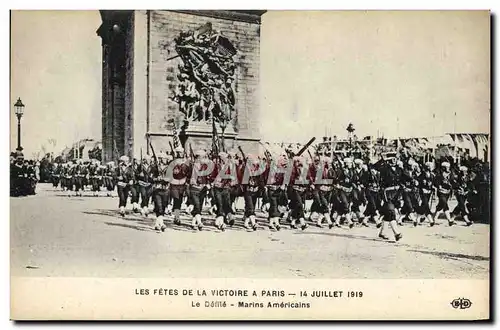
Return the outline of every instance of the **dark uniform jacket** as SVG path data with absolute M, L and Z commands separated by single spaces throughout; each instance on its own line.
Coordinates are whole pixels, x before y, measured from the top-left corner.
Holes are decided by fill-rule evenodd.
M 435 186 L 437 189 L 439 193 L 448 194 L 450 194 L 452 189 L 452 182 L 453 180 L 451 172 L 440 172 L 435 178 Z
M 386 189 L 387 188 L 395 187 L 399 188 L 401 177 L 401 170 L 398 166 L 385 165 L 381 170 L 381 182 L 382 188 Z
M 115 170 L 115 177 L 119 186 L 126 186 L 130 183 L 129 182 L 134 180 L 134 173 L 132 167 L 129 165 L 118 165 Z
M 430 171 L 426 170 L 421 173 L 418 179 L 419 181 L 420 191 L 423 193 L 428 194 L 432 192 L 435 179 L 435 175 Z

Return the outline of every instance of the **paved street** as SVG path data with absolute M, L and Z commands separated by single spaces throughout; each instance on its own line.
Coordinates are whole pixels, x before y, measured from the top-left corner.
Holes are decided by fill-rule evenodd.
M 396 243 L 377 239 L 377 230 L 373 224 L 371 228 L 356 227 L 352 228 L 323 229 L 311 226 L 304 231 L 285 228 L 279 232 L 271 232 L 265 225 L 265 218 L 260 218 L 261 228 L 255 232 L 248 232 L 239 220 L 233 228 L 220 232 L 211 226 L 213 218 L 206 216 L 204 232 L 194 232 L 188 226 L 188 216 L 183 216 L 184 224 L 176 227 L 169 218 L 166 233 L 157 233 L 152 229 L 153 217 L 145 219 L 138 215 L 119 216 L 117 212 L 118 199 L 110 197 L 94 197 L 87 191 L 83 197 L 69 197 L 60 190 L 54 191 L 50 185 L 40 184 L 35 197 L 11 198 L 11 274 L 16 276 L 127 277 L 192 277 L 311 278 L 469 278 L 486 279 L 489 275 L 489 225 L 481 224 L 466 228 L 460 220 L 456 226 L 449 227 L 443 218 L 435 228 L 424 225 L 415 228 L 409 223 L 401 228 L 404 238 Z

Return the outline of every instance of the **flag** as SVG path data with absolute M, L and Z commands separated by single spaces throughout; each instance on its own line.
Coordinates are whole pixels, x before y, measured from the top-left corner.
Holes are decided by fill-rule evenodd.
M 180 117 L 176 117 L 175 119 L 173 118 L 169 118 L 171 119 L 167 120 L 167 124 L 171 126 L 170 127 L 172 130 L 172 139 L 173 145 L 171 146 L 175 149 L 182 145 L 181 144 L 180 142 L 178 128 L 181 124 L 180 123 Z
M 176 131 L 174 131 L 173 138 L 173 148 L 175 149 L 179 147 L 181 145 L 180 140 L 178 134 L 178 132 Z
M 217 132 L 216 124 L 215 123 L 215 119 L 212 119 L 212 131 L 213 129 L 212 138 L 212 150 L 214 154 L 214 156 L 218 155 L 219 151 L 219 138 Z
M 209 22 L 207 22 L 207 23 L 203 25 L 196 30 L 195 29 L 194 35 L 195 33 L 195 37 L 211 32 L 212 32 L 212 24 Z
M 219 36 L 217 39 L 217 45 L 216 45 L 218 53 L 225 57 L 231 57 L 235 55 L 236 55 L 237 51 L 236 49 L 231 42 L 227 38 L 223 36 Z

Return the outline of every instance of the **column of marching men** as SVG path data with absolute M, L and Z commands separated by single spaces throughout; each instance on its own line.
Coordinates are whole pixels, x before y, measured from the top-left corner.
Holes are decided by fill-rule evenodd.
M 268 219 L 267 226 L 272 230 L 279 230 L 285 223 L 292 228 L 305 230 L 310 225 L 333 227 L 376 226 L 380 238 L 386 239 L 387 226 L 391 229 L 396 240 L 403 238 L 399 228 L 406 220 L 417 226 L 427 222 L 432 227 L 443 213 L 451 227 L 459 215 L 467 226 L 473 223 L 469 216 L 468 202 L 470 195 L 476 193 L 474 177 L 465 166 L 460 166 L 456 173 L 450 170 L 450 164 L 446 162 L 435 165 L 431 163 L 420 164 L 411 158 L 386 157 L 376 164 L 365 163 L 360 159 L 330 157 L 319 152 L 307 159 L 301 156 L 290 157 L 285 152 L 273 155 L 267 152 L 265 157 L 244 156 L 232 151 L 213 155 L 200 148 L 187 157 L 183 149 L 178 147 L 171 155 L 161 152 L 153 157 L 149 156 L 131 160 L 126 156 L 120 157 L 118 164 L 112 162 L 102 165 L 97 161 L 68 163 L 56 166 L 52 172 L 53 187 L 59 186 L 71 195 L 81 196 L 84 187 L 89 187 L 96 197 L 102 189 L 109 197 L 117 191 L 119 202 L 119 212 L 123 217 L 130 211 L 146 217 L 154 215 L 154 228 L 159 231 L 166 230 L 165 221 L 171 217 L 175 224 L 181 224 L 181 209 L 191 216 L 191 227 L 195 230 L 202 230 L 207 221 L 202 218 L 202 211 L 215 216 L 213 226 L 222 231 L 234 225 L 236 218 L 235 206 L 238 199 L 243 198 L 245 207 L 243 218 L 245 229 L 256 230 L 259 226 L 256 215 L 257 202 Z M 452 211 L 449 207 L 451 195 L 456 197 L 458 206 Z M 306 200 L 312 201 L 310 209 L 306 210 Z M 436 196 L 438 201 L 434 211 L 432 204 Z M 289 172 L 283 169 L 291 164 L 292 168 Z M 170 162 L 176 162 L 174 166 L 169 168 Z

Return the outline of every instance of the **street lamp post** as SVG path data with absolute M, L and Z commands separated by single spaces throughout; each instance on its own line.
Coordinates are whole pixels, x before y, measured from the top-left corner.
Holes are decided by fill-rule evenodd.
M 21 146 L 21 117 L 23 116 L 24 110 L 25 105 L 22 102 L 20 98 L 19 97 L 17 101 L 14 105 L 15 108 L 15 112 L 18 120 L 18 142 L 17 149 L 20 153 L 23 149 Z

